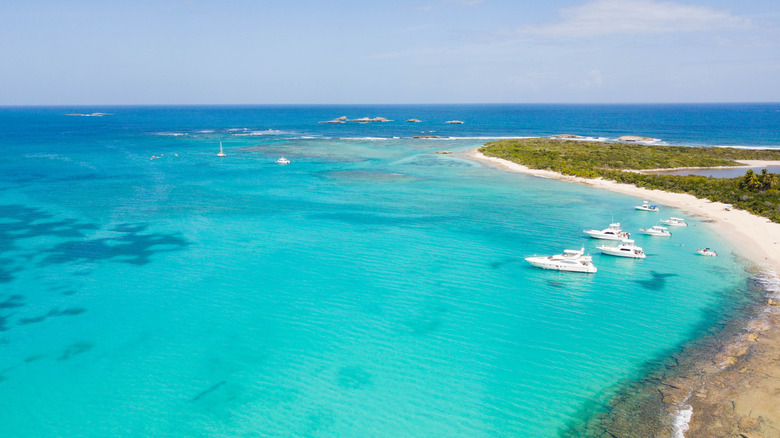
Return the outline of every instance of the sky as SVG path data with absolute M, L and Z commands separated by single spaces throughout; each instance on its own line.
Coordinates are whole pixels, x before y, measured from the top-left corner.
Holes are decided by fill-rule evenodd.
M 0 4 L 0 105 L 320 104 L 511 103 L 780 102 L 780 3 L 775 0 L 563 0 L 559 1 L 493 0 L 300 1 L 290 0 L 3 0 Z

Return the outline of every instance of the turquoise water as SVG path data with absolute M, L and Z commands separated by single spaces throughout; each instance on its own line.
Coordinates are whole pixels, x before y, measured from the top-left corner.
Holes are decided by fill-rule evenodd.
M 605 403 L 616 385 L 712 325 L 727 312 L 749 279 L 733 248 L 696 219 L 669 239 L 641 236 L 637 229 L 683 212 L 662 205 L 661 215 L 634 211 L 639 199 L 556 181 L 500 172 L 464 158 L 462 152 L 480 146 L 490 126 L 503 137 L 518 123 L 498 108 L 462 107 L 453 113 L 445 107 L 231 108 L 111 108 L 106 117 L 69 117 L 64 114 L 102 109 L 18 108 L 0 110 L 1 145 L 8 159 L 0 167 L 0 436 L 556 436 L 566 425 L 579 420 L 584 405 Z M 606 227 L 612 220 L 622 222 L 649 255 L 644 261 L 596 256 L 598 241 L 585 239 L 582 229 Z M 532 254 L 551 254 L 585 245 L 600 270 L 594 276 L 532 269 L 522 258 Z M 342 115 L 420 117 L 421 112 L 434 121 L 485 117 L 479 129 L 427 121 L 414 129 L 403 123 L 336 126 L 316 123 Z M 432 127 L 440 131 L 460 129 L 456 138 L 425 140 L 408 138 Z M 718 250 L 718 258 L 699 257 L 694 250 L 706 246 Z M 293 162 L 285 167 L 273 162 L 282 154 Z M 227 158 L 215 157 L 222 140 Z

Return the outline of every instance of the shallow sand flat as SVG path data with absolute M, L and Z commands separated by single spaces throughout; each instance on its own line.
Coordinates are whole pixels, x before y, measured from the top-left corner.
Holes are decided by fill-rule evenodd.
M 690 167 L 668 168 L 647 169 L 641 170 L 637 170 L 634 172 L 643 173 L 654 173 L 658 172 L 660 173 L 679 170 L 693 170 L 716 169 L 744 169 L 760 167 L 780 167 L 780 161 L 762 160 L 734 160 L 737 162 L 743 164 L 739 166 L 724 166 L 702 167 Z M 488 159 L 491 157 L 486 157 L 484 158 Z
M 669 414 L 673 415 L 682 408 L 693 407 L 693 413 L 684 433 L 688 437 L 780 437 L 780 306 L 777 298 L 770 299 L 766 308 L 759 310 L 757 319 L 747 322 L 739 335 L 723 340 L 720 352 L 713 360 L 699 364 L 687 373 L 662 382 L 659 387 Z M 771 275 L 780 273 L 780 225 L 742 210 L 726 210 L 725 204 L 697 198 L 691 195 L 652 190 L 601 179 L 592 179 L 563 175 L 556 172 L 532 169 L 506 160 L 486 156 L 477 150 L 467 151 L 467 156 L 500 169 L 583 184 L 675 207 L 688 213 L 708 220 L 708 225 L 733 244 L 743 256 Z M 780 164 L 772 161 L 741 161 L 748 167 Z M 675 430 L 675 436 L 682 436 L 683 430 Z

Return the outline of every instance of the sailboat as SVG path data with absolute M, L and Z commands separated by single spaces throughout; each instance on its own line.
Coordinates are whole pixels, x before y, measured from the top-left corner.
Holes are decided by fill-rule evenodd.
M 226 155 L 223 151 L 222 142 L 220 142 L 220 152 L 216 155 L 219 157 L 226 157 Z

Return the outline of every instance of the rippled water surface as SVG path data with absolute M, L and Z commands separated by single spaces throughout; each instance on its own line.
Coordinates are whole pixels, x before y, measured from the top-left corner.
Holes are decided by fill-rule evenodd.
M 553 436 L 579 418 L 585 406 L 604 403 L 617 384 L 712 325 L 725 314 L 746 282 L 743 266 L 730 245 L 708 230 L 698 217 L 666 239 L 639 235 L 638 229 L 683 213 L 664 205 L 660 214 L 634 211 L 638 199 L 556 181 L 500 172 L 464 158 L 464 152 L 485 143 L 483 137 L 570 132 L 602 136 L 603 126 L 584 127 L 599 107 L 569 108 L 564 115 L 572 125 L 545 123 L 554 107 L 441 107 L 101 108 L 0 108 L 1 145 L 7 158 L 0 163 L 0 436 Z M 584 239 L 583 229 L 604 227 L 619 220 L 649 255 L 644 261 L 597 256 L 596 241 Z M 522 258 L 585 246 L 600 271 L 592 275 L 552 272 L 531 268 Z M 317 123 L 340 116 L 385 116 L 398 121 L 363 125 Z M 680 129 L 668 136 L 642 131 L 665 142 L 694 135 Z M 695 249 L 706 246 L 718 250 L 718 258 L 697 256 Z M 633 119 L 624 117 L 621 133 L 639 133 Z M 67 116 L 97 111 L 109 113 L 101 117 Z M 518 129 L 523 112 L 535 123 Z M 282 154 L 293 162 L 285 166 L 274 163 Z M 420 125 L 400 121 L 413 117 L 425 120 Z M 466 121 L 462 126 L 443 123 L 453 118 Z M 717 119 L 737 124 L 741 115 Z M 221 140 L 227 157 L 216 158 Z M 417 135 L 441 135 L 436 139 L 412 139 Z

